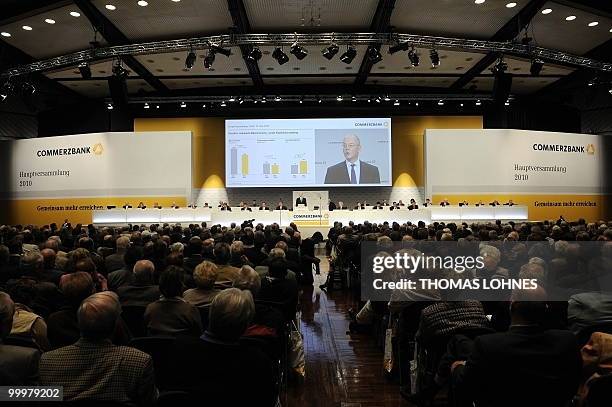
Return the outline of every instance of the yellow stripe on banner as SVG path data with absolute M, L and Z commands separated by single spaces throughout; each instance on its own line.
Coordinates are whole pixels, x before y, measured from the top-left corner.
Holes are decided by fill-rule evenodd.
M 0 201 L 0 224 L 26 224 L 43 225 L 53 223 L 62 224 L 66 218 L 74 225 L 78 223 L 85 224 L 92 223 L 92 210 L 105 209 L 109 205 L 114 205 L 119 209 L 128 201 L 135 209 L 141 201 L 150 209 L 156 202 L 163 207 L 169 207 L 173 202 L 182 207 L 187 206 L 186 197 L 174 196 L 176 197 L 114 197 L 92 198 L 77 198 L 10 200 Z
M 481 200 L 487 205 L 494 200 L 498 200 L 502 204 L 512 199 L 515 204 L 528 206 L 529 215 L 529 219 L 534 221 L 549 220 L 557 220 L 560 216 L 569 221 L 574 221 L 580 218 L 583 218 L 588 221 L 596 221 L 610 218 L 610 196 L 604 195 L 558 195 L 540 194 L 536 195 L 524 194 L 448 194 L 444 195 L 432 195 L 432 201 L 436 206 L 446 197 L 454 206 L 460 201 L 467 200 L 471 207 Z

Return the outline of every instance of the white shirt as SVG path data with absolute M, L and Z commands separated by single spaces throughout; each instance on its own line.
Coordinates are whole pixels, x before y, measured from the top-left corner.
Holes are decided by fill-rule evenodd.
M 360 160 L 357 160 L 354 164 L 354 168 L 356 176 L 356 183 L 359 184 L 360 182 Z M 351 170 L 353 163 L 347 160 L 345 160 L 349 177 L 349 182 L 350 184 L 351 176 Z

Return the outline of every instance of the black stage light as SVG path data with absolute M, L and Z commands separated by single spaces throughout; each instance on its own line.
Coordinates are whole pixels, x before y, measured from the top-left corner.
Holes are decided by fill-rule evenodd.
M 283 51 L 280 47 L 276 47 L 272 54 L 272 57 L 277 61 L 279 65 L 283 65 L 289 61 L 289 58 Z
M 296 42 L 291 45 L 290 49 L 290 53 L 294 55 L 298 60 L 303 60 L 308 54 L 308 50 L 299 45 L 297 42 Z
M 349 45 L 347 48 L 346 52 L 345 52 L 340 56 L 340 60 L 345 63 L 347 64 L 351 64 L 357 54 L 357 52 L 355 48 Z
M 542 70 L 544 65 L 544 61 L 541 60 L 536 58 L 531 61 L 530 73 L 534 76 L 539 76 Z
M 191 70 L 195 64 L 197 57 L 196 53 L 192 50 L 191 50 L 187 56 L 185 62 L 185 70 Z
M 87 62 L 83 62 L 78 65 L 78 67 L 79 71 L 83 79 L 84 79 L 88 80 L 92 78 L 92 73 L 90 67 L 90 66 Z
M 113 75 L 117 78 L 121 79 L 125 79 L 129 74 L 129 72 L 122 66 L 120 61 L 114 65 L 112 69 Z
M 204 67 L 209 70 L 213 70 L 213 68 L 212 67 L 215 60 L 215 57 L 216 53 L 211 49 L 210 49 L 207 54 L 204 58 Z
M 229 57 L 231 54 L 231 50 L 229 49 L 224 48 L 219 45 L 211 43 L 210 45 L 209 43 L 210 50 L 214 51 L 215 53 L 219 53 L 227 57 Z
M 420 62 L 420 58 L 415 48 L 413 47 L 408 53 L 408 57 L 413 67 L 418 67 Z
M 247 56 L 248 59 L 254 61 L 258 61 L 262 58 L 262 54 L 261 50 L 257 47 L 252 47 Z
M 333 43 L 332 44 L 325 48 L 321 51 L 323 56 L 327 59 L 330 60 L 339 52 L 339 48 L 337 44 Z
M 437 68 L 440 64 L 440 60 L 438 52 L 434 49 L 433 48 L 430 52 L 430 56 L 431 62 L 433 68 Z
M 503 61 L 503 57 L 500 57 L 496 63 L 492 68 L 491 70 L 494 75 L 501 74 L 505 73 L 508 67 L 504 60 Z
M 377 48 L 378 47 L 370 46 L 367 51 L 367 55 L 372 64 L 375 64 L 381 61 L 382 61 L 383 58 L 380 52 Z
M 389 49 L 389 53 L 392 54 L 393 54 L 400 51 L 407 51 L 409 48 L 409 43 L 407 42 L 403 42 L 405 43 L 399 43 L 393 46 L 390 46 Z

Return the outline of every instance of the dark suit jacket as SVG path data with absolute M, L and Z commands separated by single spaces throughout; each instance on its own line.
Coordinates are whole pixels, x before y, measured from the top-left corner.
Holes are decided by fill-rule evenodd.
M 480 336 L 474 342 L 474 346 L 466 365 L 457 367 L 453 373 L 453 385 L 459 394 L 464 394 L 476 401 L 478 406 L 493 406 L 497 407 L 512 406 L 561 406 L 573 397 L 577 390 L 581 375 L 582 363 L 580 352 L 574 335 L 570 331 L 552 330 L 546 331 L 536 326 L 525 326 L 521 327 L 511 327 L 510 331 Z
M 285 205 L 281 206 L 277 205 L 275 209 L 278 210 L 287 210 L 287 206 L 283 206 Z
M 326 174 L 324 184 L 350 184 L 350 176 L 346 164 L 346 160 L 339 163 L 328 168 Z M 378 168 L 370 164 L 360 161 L 360 175 L 359 184 L 380 184 L 380 177 Z
M 0 343 L 0 383 L 3 385 L 17 385 L 21 386 L 28 385 L 35 385 L 39 383 L 38 368 L 40 353 L 37 349 L 33 349 L 24 347 L 8 345 L 4 345 Z
M 123 254 L 119 254 L 115 253 L 115 254 L 108 255 L 104 260 L 107 273 L 113 272 L 113 271 L 121 269 L 123 267 L 125 267 L 125 263 L 123 258 Z
M 332 211 L 337 208 L 336 204 L 334 202 L 330 202 L 328 206 L 328 210 L 331 211 Z
M 296 200 L 296 205 L 306 205 L 307 203 L 307 202 L 306 198 L 302 197 L 301 199 L 299 196 Z

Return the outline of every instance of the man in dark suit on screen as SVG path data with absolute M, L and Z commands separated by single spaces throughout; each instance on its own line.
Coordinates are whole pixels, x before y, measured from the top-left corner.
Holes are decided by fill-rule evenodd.
M 307 203 L 306 198 L 302 195 L 304 194 L 300 194 L 296 200 L 296 206 L 299 205 L 307 205 Z
M 328 167 L 324 183 L 327 184 L 380 184 L 380 179 L 379 171 L 377 167 L 359 160 L 359 155 L 361 151 L 360 139 L 355 135 L 346 135 L 343 140 L 343 153 L 345 160 L 335 165 Z

